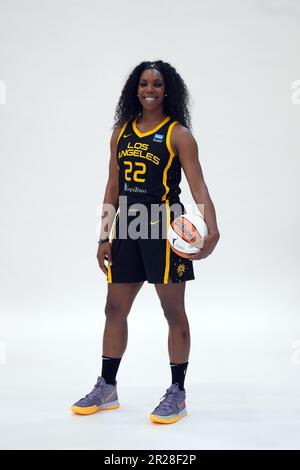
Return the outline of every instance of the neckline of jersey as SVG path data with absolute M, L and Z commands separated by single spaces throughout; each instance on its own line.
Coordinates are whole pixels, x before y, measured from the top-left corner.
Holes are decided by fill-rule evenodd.
M 158 130 L 166 123 L 171 119 L 171 116 L 167 116 L 165 119 L 154 128 L 153 129 L 143 133 L 139 131 L 136 124 L 137 118 L 138 117 L 134 118 L 132 125 L 134 132 L 139 136 L 137 137 L 142 137 L 147 136 L 152 134 Z

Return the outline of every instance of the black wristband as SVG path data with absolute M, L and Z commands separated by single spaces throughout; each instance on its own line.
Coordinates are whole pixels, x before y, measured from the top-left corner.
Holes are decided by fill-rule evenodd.
M 99 246 L 100 245 L 104 243 L 109 242 L 109 238 L 108 238 L 101 240 L 101 238 L 98 242 Z

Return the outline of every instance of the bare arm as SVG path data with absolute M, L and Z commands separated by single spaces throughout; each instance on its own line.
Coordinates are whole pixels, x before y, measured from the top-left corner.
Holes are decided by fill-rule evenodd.
M 209 234 L 208 241 L 204 247 L 206 251 L 203 257 L 205 257 L 212 252 L 220 236 L 217 224 L 215 208 L 209 194 L 204 178 L 198 155 L 198 148 L 196 140 L 188 129 L 181 125 L 176 125 L 173 130 L 171 136 L 171 145 L 176 150 L 189 185 L 193 198 L 204 218 L 207 225 Z M 199 205 L 204 205 L 204 211 L 202 211 Z M 199 258 L 195 258 L 191 257 L 191 259 L 201 259 Z
M 109 173 L 102 205 L 101 224 L 99 239 L 105 239 L 109 237 L 116 211 L 117 211 L 119 203 L 119 173 L 117 159 L 117 141 L 121 128 L 117 127 L 112 134 L 110 144 L 110 150 Z M 108 271 L 104 261 L 107 259 L 109 263 L 112 263 L 111 243 L 107 242 L 106 243 L 100 244 L 98 248 L 97 255 L 98 262 L 101 270 L 107 275 Z
M 117 151 L 117 140 L 120 130 L 118 126 L 113 132 L 111 137 L 110 144 L 110 154 L 109 169 L 109 173 L 104 196 L 103 200 L 102 211 L 102 220 L 100 234 L 99 238 L 104 239 L 108 237 L 113 223 L 114 217 L 113 210 L 109 215 L 108 207 L 110 206 L 115 209 L 115 213 L 117 211 L 119 203 L 119 181 L 117 157 L 116 155 Z

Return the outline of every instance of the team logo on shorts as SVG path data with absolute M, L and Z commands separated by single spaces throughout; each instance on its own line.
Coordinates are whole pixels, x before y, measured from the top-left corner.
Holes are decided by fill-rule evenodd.
M 179 277 L 183 276 L 184 273 L 186 269 L 186 266 L 182 263 L 178 265 L 177 268 L 177 273 L 179 276 Z
M 158 142 L 160 142 L 160 144 L 163 140 L 164 136 L 165 135 L 156 133 L 154 136 L 153 141 Z

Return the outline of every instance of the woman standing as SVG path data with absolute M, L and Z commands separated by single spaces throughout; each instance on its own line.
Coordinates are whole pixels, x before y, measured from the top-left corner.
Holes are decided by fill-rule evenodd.
M 212 253 L 220 237 L 214 207 L 204 180 L 198 156 L 197 144 L 190 131 L 189 96 L 185 83 L 175 69 L 169 64 L 159 60 L 154 62 L 143 62 L 134 68 L 123 88 L 116 111 L 114 128 L 111 138 L 111 154 L 109 166 L 109 176 L 103 201 L 102 224 L 97 256 L 100 267 L 107 277 L 108 286 L 105 310 L 106 318 L 103 340 L 102 373 L 92 391 L 72 406 L 72 411 L 81 414 L 90 414 L 102 409 L 113 409 L 119 407 L 117 392 L 116 374 L 127 344 L 127 317 L 137 294 L 146 280 L 154 285 L 169 327 L 168 346 L 170 360 L 172 383 L 150 417 L 153 422 L 164 423 L 174 423 L 186 415 L 184 380 L 188 364 L 190 347 L 190 331 L 184 305 L 185 282 L 194 278 L 192 261 L 205 258 Z M 186 211 L 179 197 L 180 191 L 181 169 L 184 170 L 194 201 L 204 209 L 203 213 L 209 233 L 198 253 L 187 258 L 181 258 L 171 250 L 164 231 L 175 218 Z M 146 236 L 137 236 L 137 226 L 135 222 L 138 213 L 144 212 L 143 229 Z M 110 213 L 109 206 L 118 211 L 116 217 Z M 154 205 L 161 210 L 153 215 Z M 107 268 L 104 260 L 108 260 Z

